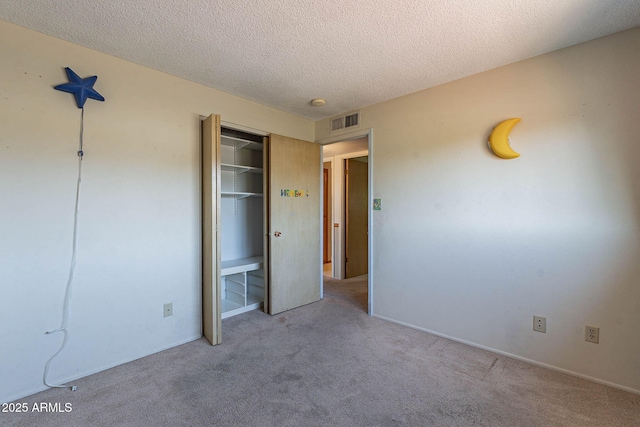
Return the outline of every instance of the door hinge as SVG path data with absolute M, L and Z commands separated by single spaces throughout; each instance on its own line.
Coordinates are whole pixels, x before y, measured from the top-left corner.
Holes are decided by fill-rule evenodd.
M 345 169 L 345 175 L 348 175 L 348 169 Z

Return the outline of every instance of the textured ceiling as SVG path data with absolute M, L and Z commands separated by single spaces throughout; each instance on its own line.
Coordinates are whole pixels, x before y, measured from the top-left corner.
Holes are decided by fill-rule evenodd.
M 106 53 L 282 110 L 315 120 L 356 109 L 548 52 L 640 25 L 640 0 L 245 0 L 18 0 L 0 2 L 0 19 Z M 323 96 L 328 101 L 324 107 L 311 107 L 310 99 Z

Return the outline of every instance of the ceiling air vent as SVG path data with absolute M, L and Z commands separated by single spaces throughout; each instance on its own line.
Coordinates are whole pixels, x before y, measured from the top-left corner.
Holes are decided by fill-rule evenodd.
M 355 112 L 342 116 L 331 119 L 331 132 L 336 131 L 342 129 L 353 127 L 357 127 L 359 124 L 359 116 L 360 112 Z

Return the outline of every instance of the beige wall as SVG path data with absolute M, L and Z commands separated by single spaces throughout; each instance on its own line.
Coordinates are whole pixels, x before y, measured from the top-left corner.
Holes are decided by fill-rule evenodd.
M 373 311 L 376 315 L 476 345 L 640 392 L 640 340 L 636 337 L 640 320 L 640 122 L 640 28 L 624 32 L 362 109 L 362 129 L 373 128 L 373 197 L 382 198 L 382 210 L 373 212 Z M 523 118 L 511 133 L 512 146 L 522 157 L 505 161 L 493 155 L 486 146 L 487 137 L 497 123 L 512 116 Z M 584 342 L 584 325 L 600 326 L 600 345 Z M 532 315 L 547 317 L 547 334 L 532 332 Z M 316 123 L 316 139 L 330 138 L 328 119 Z
M 70 338 L 66 349 L 52 362 L 49 381 L 58 382 L 92 373 L 199 337 L 201 333 L 200 116 L 218 112 L 224 121 L 307 140 L 314 140 L 313 122 L 0 21 L 0 264 L 1 325 L 0 401 L 8 401 L 43 389 L 42 377 L 45 362 L 59 347 L 63 335 L 45 336 L 44 332 L 59 327 L 71 253 L 80 112 L 72 95 L 54 90 L 53 86 L 67 81 L 63 67 L 68 66 L 81 76 L 99 75 L 95 87 L 107 100 L 103 103 L 90 99 L 85 104 L 84 162 L 80 209 L 77 268 L 71 305 Z M 173 302 L 174 316 L 163 319 L 163 303 Z

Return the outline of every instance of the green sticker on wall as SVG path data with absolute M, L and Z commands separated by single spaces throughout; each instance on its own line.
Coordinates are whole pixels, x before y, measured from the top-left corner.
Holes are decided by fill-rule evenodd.
M 381 199 L 379 198 L 374 198 L 373 201 L 373 210 L 381 210 Z

